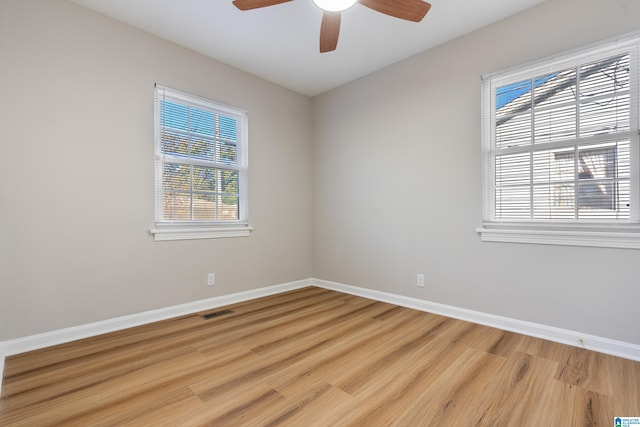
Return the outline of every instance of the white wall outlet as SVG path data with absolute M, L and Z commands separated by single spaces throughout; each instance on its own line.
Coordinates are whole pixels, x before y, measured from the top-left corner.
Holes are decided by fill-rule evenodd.
M 418 287 L 424 287 L 425 285 L 425 275 L 420 273 L 418 273 L 416 283 Z
M 215 273 L 208 273 L 207 280 L 207 285 L 210 286 L 214 286 L 215 284 Z

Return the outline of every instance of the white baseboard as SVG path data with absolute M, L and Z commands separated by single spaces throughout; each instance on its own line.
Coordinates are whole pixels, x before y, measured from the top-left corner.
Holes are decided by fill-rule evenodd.
M 310 283 L 314 286 L 320 287 L 375 300 L 454 318 L 548 340 L 637 361 L 640 361 L 640 345 L 605 338 L 570 330 L 563 329 L 535 323 L 447 305 L 404 296 L 313 278 Z
M 119 317 L 83 325 L 71 327 L 6 341 L 0 344 L 0 350 L 5 356 L 9 356 L 47 347 L 137 326 L 168 319 L 193 313 L 288 291 L 312 285 L 311 279 L 297 281 L 240 292 L 158 309 Z
M 60 344 L 146 324 L 237 303 L 301 288 L 311 285 L 311 279 L 305 279 L 256 289 L 163 308 L 105 320 L 88 324 L 61 329 L 16 339 L 0 342 L 0 394 L 2 390 L 2 382 L 5 357 Z
M 587 349 L 633 360 L 640 361 L 640 345 L 623 342 L 573 331 L 442 304 L 380 291 L 343 284 L 320 279 L 311 278 L 207 299 L 120 317 L 6 341 L 0 343 L 0 394 L 2 390 L 2 379 L 5 357 L 47 347 L 150 323 L 249 300 L 311 286 L 316 286 L 362 297 L 467 321 Z

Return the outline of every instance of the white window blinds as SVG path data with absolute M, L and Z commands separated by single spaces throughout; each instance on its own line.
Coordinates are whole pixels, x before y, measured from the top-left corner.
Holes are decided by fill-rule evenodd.
M 639 218 L 638 189 L 638 39 L 637 38 L 534 65 L 511 72 L 488 77 L 483 82 L 483 133 L 485 222 L 576 222 L 637 223 Z
M 246 222 L 246 175 L 247 171 L 246 152 L 246 112 L 156 85 L 156 222 L 160 224 L 181 223 L 221 224 Z

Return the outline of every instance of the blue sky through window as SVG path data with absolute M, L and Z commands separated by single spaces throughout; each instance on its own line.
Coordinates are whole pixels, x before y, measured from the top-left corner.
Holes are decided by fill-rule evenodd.
M 215 119 L 216 113 L 191 107 L 184 105 L 164 100 L 161 100 L 161 109 L 162 119 L 164 126 L 188 132 L 196 133 L 213 137 L 215 136 Z M 219 137 L 225 139 L 233 141 L 237 141 L 237 120 L 234 118 L 218 114 L 219 124 Z
M 500 87 L 496 89 L 496 110 L 501 108 L 511 102 L 525 94 L 529 93 L 531 91 L 532 83 L 534 88 L 548 81 L 557 75 L 557 73 L 553 73 L 533 80 L 527 80 Z

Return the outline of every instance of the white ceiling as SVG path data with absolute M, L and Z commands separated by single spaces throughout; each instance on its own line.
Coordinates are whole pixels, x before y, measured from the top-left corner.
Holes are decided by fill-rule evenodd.
M 319 32 L 322 13 L 310 0 L 297 0 L 269 7 L 242 12 L 232 5 L 232 0 L 70 0 L 75 3 L 136 27 L 308 96 L 315 96 L 372 72 L 533 6 L 546 0 L 431 0 L 432 8 L 421 23 L 405 21 L 382 14 L 358 4 L 342 13 L 342 23 L 337 50 L 329 53 L 319 53 Z

